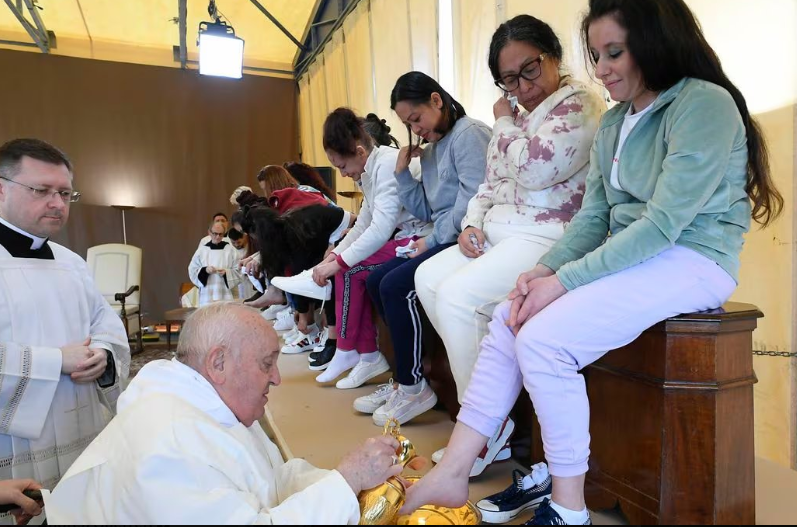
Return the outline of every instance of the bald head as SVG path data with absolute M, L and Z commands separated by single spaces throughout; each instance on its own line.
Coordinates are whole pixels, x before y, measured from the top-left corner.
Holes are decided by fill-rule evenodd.
M 223 302 L 200 308 L 189 317 L 182 330 L 177 350 L 177 360 L 197 371 L 211 384 L 224 402 L 242 423 L 249 426 L 263 415 L 270 387 L 280 383 L 277 361 L 279 352 L 279 339 L 272 326 L 263 319 L 259 311 L 239 303 Z

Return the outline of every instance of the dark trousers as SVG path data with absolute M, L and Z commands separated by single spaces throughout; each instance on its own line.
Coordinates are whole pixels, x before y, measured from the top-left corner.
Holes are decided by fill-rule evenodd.
M 414 279 L 416 269 L 425 261 L 455 244 L 442 244 L 431 249 L 414 259 L 395 258 L 381 265 L 371 273 L 366 282 L 366 286 L 374 304 L 389 328 L 396 362 L 396 381 L 406 386 L 415 385 L 423 380 L 422 351 L 422 326 Z

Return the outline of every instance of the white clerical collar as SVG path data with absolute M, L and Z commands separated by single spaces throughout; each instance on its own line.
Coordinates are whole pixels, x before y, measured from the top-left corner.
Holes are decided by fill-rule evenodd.
M 31 239 L 32 243 L 30 248 L 33 250 L 38 250 L 47 242 L 47 238 L 41 238 L 33 235 L 17 227 L 1 217 L 0 218 L 0 223 L 1 223 L 10 229 Z

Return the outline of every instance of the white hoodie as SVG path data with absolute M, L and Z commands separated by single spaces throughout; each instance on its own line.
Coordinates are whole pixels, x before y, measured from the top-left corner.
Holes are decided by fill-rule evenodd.
M 334 251 L 350 268 L 372 255 L 393 238 L 399 240 L 415 236 L 422 237 L 431 232 L 432 226 L 412 216 L 400 203 L 397 180 L 394 175 L 399 150 L 384 146 L 374 147 L 365 165 L 365 170 L 359 183 L 364 197 L 363 204 L 355 225 Z M 420 164 L 414 159 L 409 167 L 414 176 L 420 174 Z M 400 232 L 393 236 L 397 228 Z

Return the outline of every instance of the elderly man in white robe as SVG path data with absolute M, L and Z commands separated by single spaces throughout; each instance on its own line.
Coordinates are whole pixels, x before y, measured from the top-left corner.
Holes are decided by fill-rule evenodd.
M 236 248 L 229 242 L 223 240 L 227 232 L 220 222 L 215 222 L 210 225 L 209 230 L 210 241 L 198 248 L 189 265 L 188 270 L 190 280 L 199 290 L 199 303 L 200 307 L 216 302 L 234 300 L 233 291 L 237 287 L 241 277 L 237 271 L 240 256 Z
M 270 388 L 281 383 L 277 364 L 279 345 L 277 334 L 256 309 L 230 302 L 203 307 L 191 315 L 183 328 L 175 359 L 150 362 L 142 369 L 119 400 L 119 412 L 102 434 L 91 444 L 44 503 L 51 524 L 357 524 L 359 520 L 358 492 L 377 486 L 401 471 L 401 465 L 395 463 L 398 442 L 387 436 L 370 439 L 342 459 L 336 470 L 320 470 L 297 458 L 284 463 L 277 447 L 269 439 L 257 421 L 264 415 Z
M 128 375 L 130 353 L 123 324 L 93 284 L 86 263 L 76 254 L 48 239 L 59 232 L 67 222 L 71 204 L 80 197 L 73 189 L 72 167 L 65 155 L 53 146 L 35 139 L 18 139 L 0 146 L 0 480 L 35 479 L 46 488 L 54 487 L 69 467 L 110 420 L 115 401 Z M 1 514 L 0 524 L 13 524 L 13 518 L 8 514 Z

